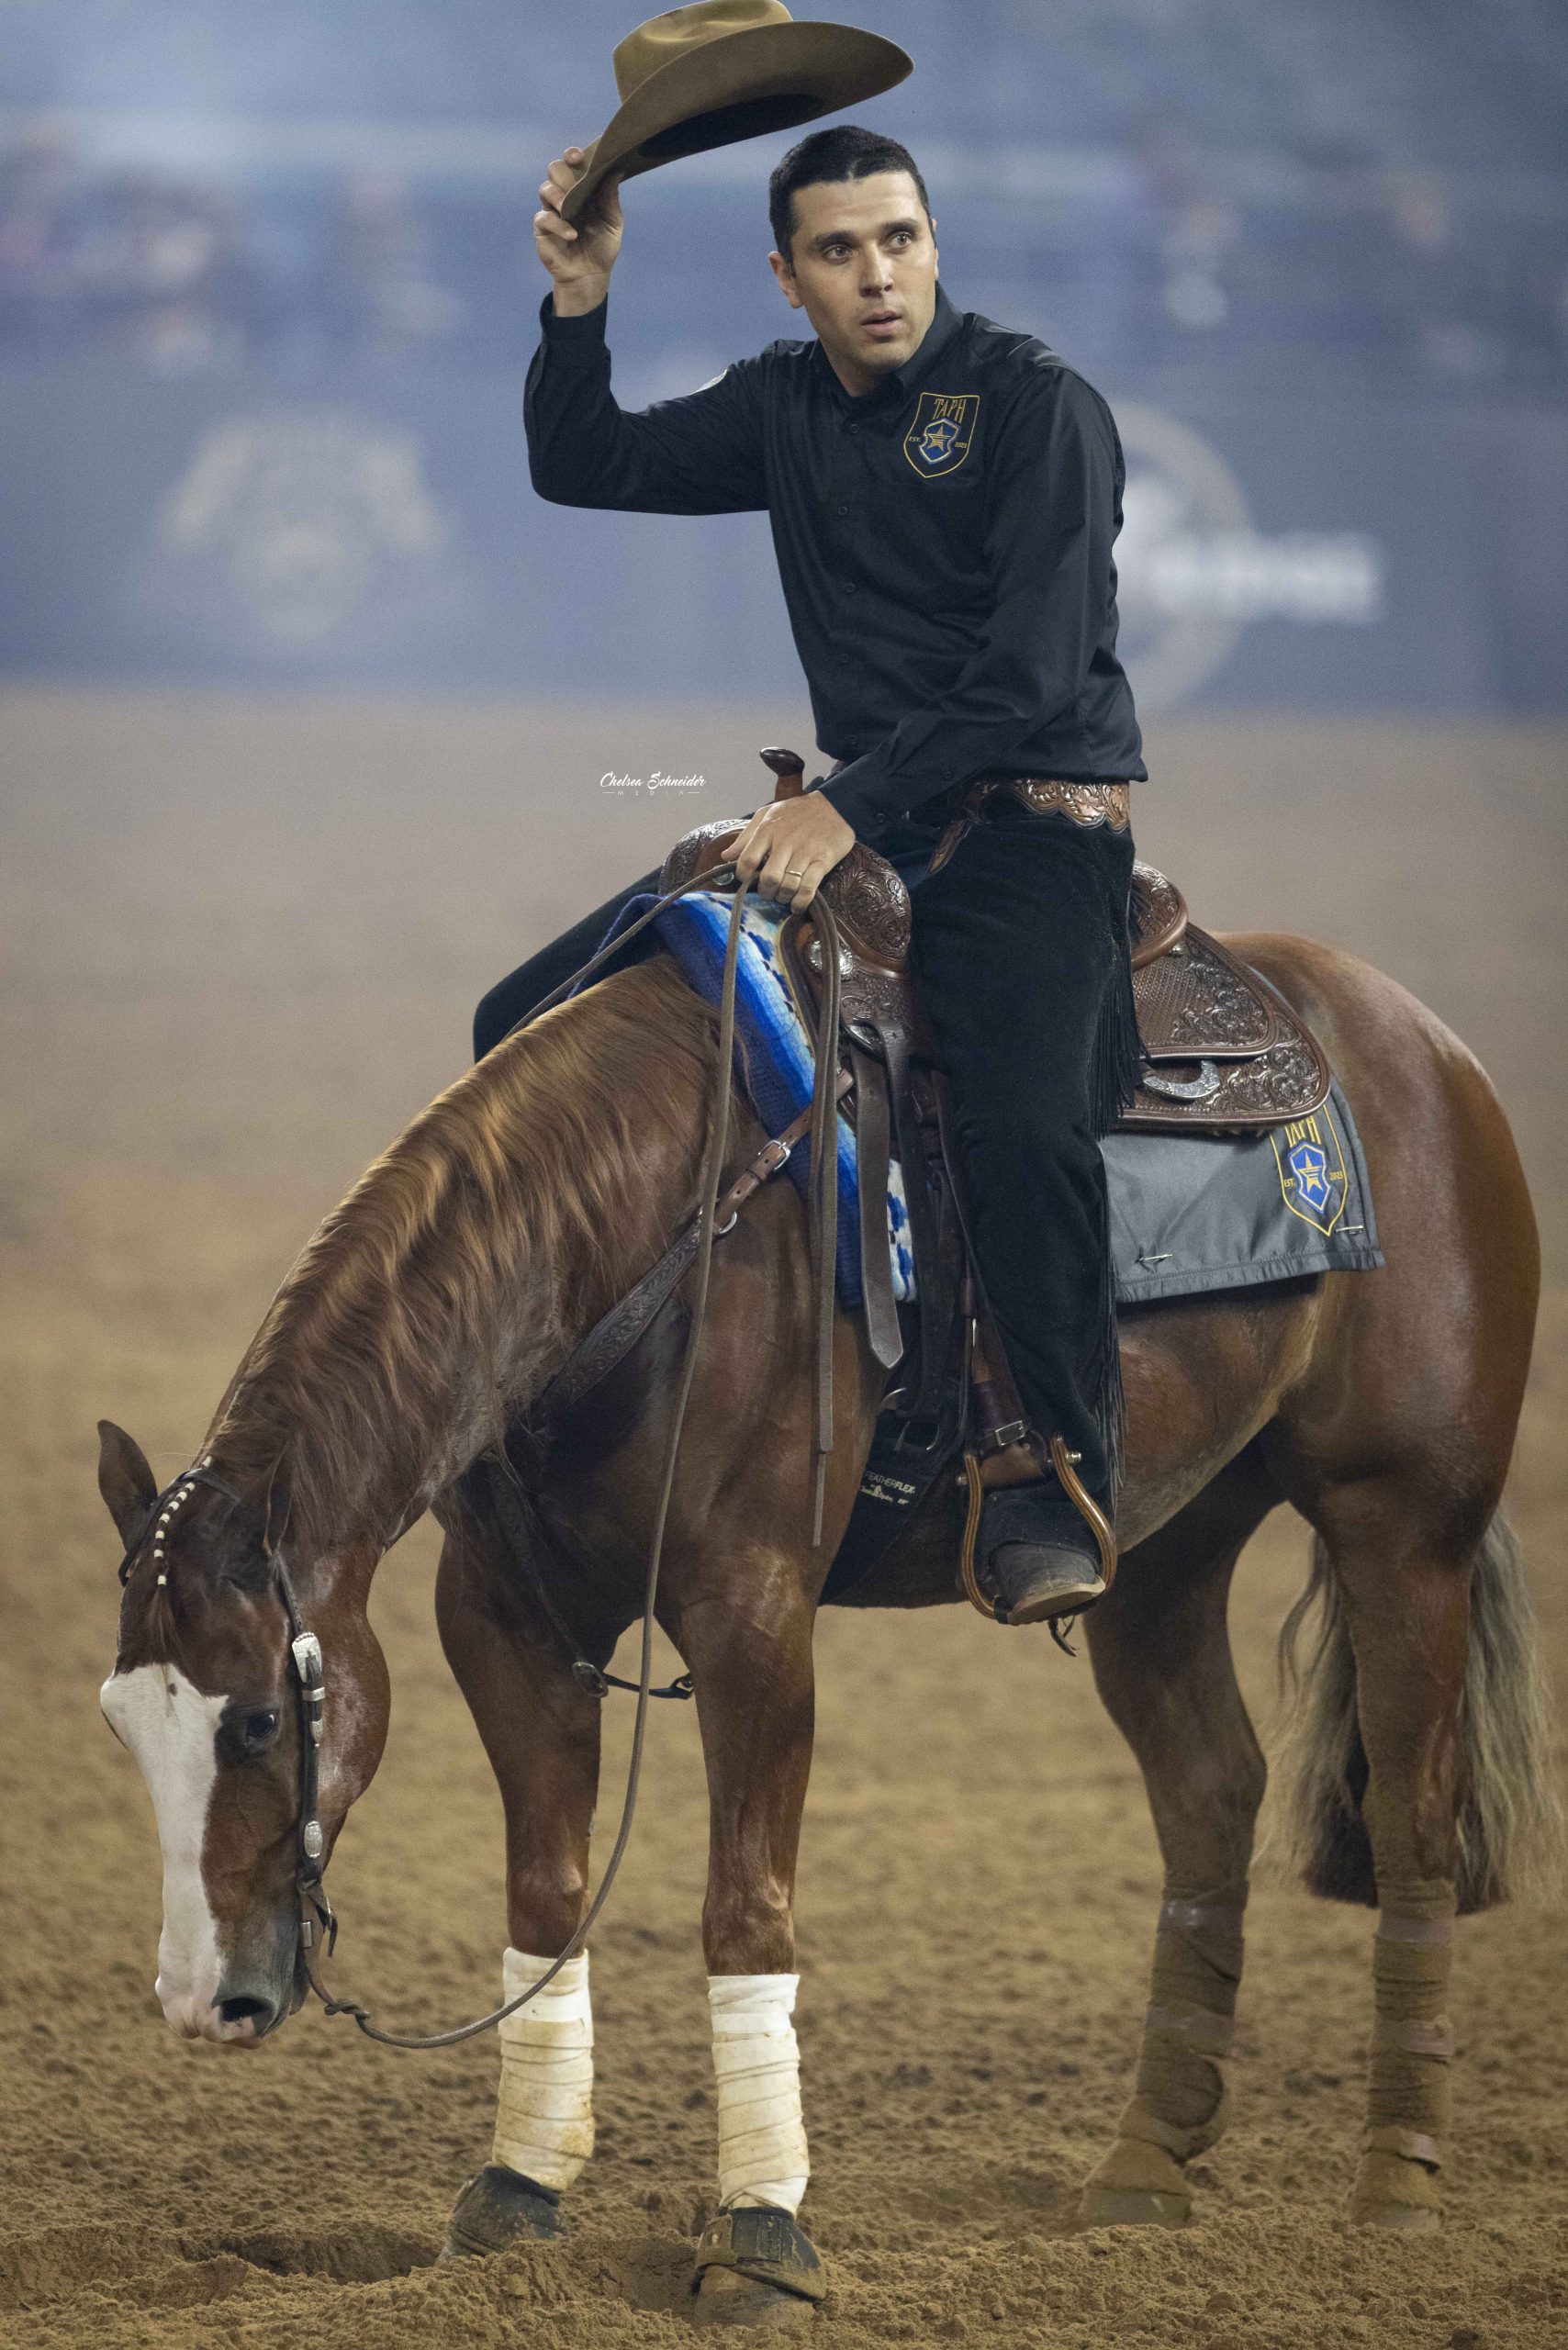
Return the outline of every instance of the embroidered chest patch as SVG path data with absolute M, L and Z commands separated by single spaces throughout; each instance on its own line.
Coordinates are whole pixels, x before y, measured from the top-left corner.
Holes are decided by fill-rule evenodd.
M 917 473 L 928 476 L 955 471 L 969 453 L 978 420 L 980 395 L 975 392 L 951 396 L 924 390 L 918 395 L 916 411 L 903 441 L 904 455 Z

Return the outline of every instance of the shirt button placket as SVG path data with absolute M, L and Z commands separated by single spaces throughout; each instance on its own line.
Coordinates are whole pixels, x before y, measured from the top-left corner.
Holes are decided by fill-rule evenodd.
M 861 419 L 852 418 L 846 420 L 846 434 L 857 437 L 856 445 L 864 468 L 864 443 L 858 438 L 861 429 Z M 839 581 L 840 593 L 845 596 L 852 596 L 857 592 L 856 580 L 846 576 Z M 844 535 L 844 551 L 846 558 L 853 553 L 854 538 L 854 524 L 852 520 Z M 837 514 L 842 518 L 850 518 L 852 513 L 850 502 L 840 502 L 837 506 Z M 847 655 L 842 647 L 839 654 L 842 662 Z

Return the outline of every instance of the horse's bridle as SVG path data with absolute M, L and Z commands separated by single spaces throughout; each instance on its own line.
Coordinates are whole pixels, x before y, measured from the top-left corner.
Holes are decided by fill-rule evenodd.
M 720 994 L 715 1105 L 698 1217 L 695 1290 L 650 1550 L 644 1605 L 640 1667 L 626 1789 L 617 1836 L 596 1894 L 564 1951 L 528 1989 L 481 2018 L 433 2036 L 399 2035 L 380 2029 L 356 1999 L 334 1997 L 319 1980 L 315 1964 L 322 1942 L 330 1956 L 338 1926 L 324 1887 L 325 1838 L 319 1813 L 325 1685 L 320 1641 L 306 1626 L 279 1542 L 266 1551 L 268 1568 L 286 1620 L 290 1661 L 297 1690 L 299 1793 L 296 1827 L 296 1892 L 298 1908 L 297 1954 L 307 1983 L 328 2014 L 349 2014 L 366 2036 L 389 2046 L 428 2051 L 455 2045 L 495 2026 L 538 1996 L 582 1947 L 611 1889 L 630 1837 L 636 1807 L 653 1673 L 653 1631 L 664 1534 L 689 1391 L 705 1316 L 713 1243 L 719 1230 L 715 1214 L 729 1130 L 738 951 L 747 885 L 734 889 Z M 837 1193 L 837 1092 L 841 968 L 838 924 L 819 890 L 811 905 L 823 946 L 823 982 L 816 1031 L 808 1198 L 817 1325 L 813 1541 L 820 1539 L 824 1457 L 832 1440 L 832 1351 Z M 167 1581 L 162 1557 L 168 1530 L 195 1486 L 209 1486 L 243 1508 L 243 1497 L 213 1470 L 210 1453 L 184 1472 L 157 1495 L 121 1560 L 118 1578 L 124 1585 L 150 1534 L 160 1583 Z M 509 1035 L 551 1008 L 685 890 L 733 888 L 740 877 L 727 860 L 697 873 L 666 892 L 532 1009 Z
M 320 1639 L 304 1625 L 298 1600 L 279 1544 L 266 1553 L 269 1572 L 286 1618 L 290 1660 L 297 1691 L 299 1792 L 296 1820 L 296 1890 L 299 1907 L 299 1935 L 301 1950 L 308 1954 L 319 1935 L 324 1935 L 329 1954 L 336 1942 L 337 1923 L 324 1889 L 325 1838 L 319 1817 L 320 1751 L 324 1723 L 325 1680 Z M 168 1581 L 163 1562 L 166 1534 L 194 1487 L 207 1486 L 243 1508 L 243 1496 L 212 1469 L 210 1454 L 178 1475 L 155 1498 L 122 1558 L 118 1574 L 123 1587 L 149 1535 L 153 1537 L 152 1563 L 158 1567 L 158 1583 Z

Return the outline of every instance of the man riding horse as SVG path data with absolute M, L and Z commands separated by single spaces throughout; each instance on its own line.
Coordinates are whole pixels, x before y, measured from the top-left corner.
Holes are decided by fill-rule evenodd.
M 736 109 L 752 104 L 757 130 L 823 110 L 783 95 L 775 44 L 827 53 L 852 28 L 792 23 L 774 0 L 712 0 L 652 20 L 616 52 L 625 106 L 590 151 L 573 145 L 551 163 L 532 227 L 550 279 L 524 399 L 532 483 L 547 500 L 587 508 L 700 514 L 767 509 L 820 743 L 835 765 L 798 796 L 755 810 L 730 852 L 741 880 L 800 912 L 859 838 L 893 864 L 912 893 L 912 953 L 951 1087 L 972 1202 L 972 1247 L 1028 1424 L 1024 1437 L 987 1460 L 975 1561 L 1003 1622 L 1061 1619 L 1092 1604 L 1105 1590 L 1091 1508 L 1114 1526 L 1123 1415 L 1102 1137 L 1131 1098 L 1139 1062 L 1126 921 L 1133 857 L 1127 784 L 1147 776 L 1129 686 L 1118 660 L 1114 542 L 1121 524 L 1123 452 L 1105 400 L 1036 337 L 955 308 L 938 281 L 935 228 L 921 173 L 903 145 L 854 124 L 816 131 L 787 152 L 769 180 L 770 264 L 789 307 L 805 312 L 816 340 L 780 340 L 687 396 L 627 414 L 612 397 L 605 315 L 623 226 L 617 184 L 631 172 L 736 135 Z M 501 981 L 478 1006 L 474 1046 L 482 1058 L 596 949 L 629 897 L 658 887 L 656 870 L 631 883 Z M 645 149 L 634 142 L 663 59 L 655 34 L 678 46 L 689 78 L 681 116 Z M 843 91 L 866 95 L 909 69 L 861 57 Z M 1053 1435 L 1079 1468 L 1065 1484 L 1048 1471 Z M 937 860 L 936 845 L 960 809 L 975 816 Z
M 254 2046 L 316 1990 L 377 2040 L 436 2049 L 498 2026 L 503 2066 L 492 2156 L 458 2196 L 445 2249 L 454 2257 L 550 2239 L 593 2145 L 594 2022 L 587 1942 L 631 1833 L 657 1620 L 688 1668 L 711 1798 L 702 1935 L 717 2105 L 718 2202 L 694 2249 L 689 2313 L 703 2326 L 807 2321 L 829 2288 L 799 2212 L 810 2176 L 796 2036 L 795 1871 L 812 1749 L 817 1610 L 885 1401 L 883 1358 L 857 1346 L 821 1550 L 809 1538 L 792 1470 L 812 1411 L 810 1315 L 788 1310 L 819 1267 L 768 1141 L 735 1180 L 752 1203 L 707 1292 L 731 1107 L 748 1144 L 767 1129 L 732 1100 L 731 1026 L 658 953 L 487 1051 L 599 946 L 618 899 L 536 957 L 481 1007 L 481 1056 L 366 1172 L 279 1285 L 190 1466 L 163 1486 L 124 1430 L 102 1422 L 99 1483 L 122 1539 L 120 1633 L 102 1708 L 148 1779 L 164 1858 L 158 1998 L 182 2035 Z M 767 506 L 833 776 L 735 827 L 740 871 L 801 907 L 863 832 L 913 885 L 913 942 L 983 1208 L 973 1237 L 1035 1424 L 1061 1470 L 992 1494 L 991 1568 L 1013 1618 L 1067 1613 L 1097 1596 L 1071 1498 L 1070 1444 L 1094 1493 L 1114 1497 L 1119 1361 L 1110 1326 L 1100 1153 L 1137 1044 L 1127 996 L 1126 778 L 1143 770 L 1114 640 L 1115 436 L 1101 402 L 1037 343 L 946 305 L 922 183 L 904 151 L 850 130 L 797 147 L 774 179 L 775 274 L 820 341 L 777 343 L 693 395 L 626 418 L 610 398 L 602 308 L 620 226 L 611 175 L 857 102 L 909 70 L 903 50 L 849 27 L 795 25 L 774 0 L 704 0 L 638 28 L 616 51 L 623 108 L 599 142 L 553 165 L 537 238 L 556 281 L 528 393 L 535 480 L 552 497 L 696 511 Z M 1132 2094 L 1077 2206 L 1089 2227 L 1182 2224 L 1222 2132 L 1263 1765 L 1227 1641 L 1230 1576 L 1251 1533 L 1282 1503 L 1311 1524 L 1320 1631 L 1285 1748 L 1293 1852 L 1314 1892 L 1379 1909 L 1354 2221 L 1405 2231 L 1438 2225 L 1454 2042 L 1446 2010 L 1455 1918 L 1557 1877 L 1550 1731 L 1522 1571 L 1500 1503 L 1525 1392 L 1540 1268 L 1529 1192 L 1502 1107 L 1474 1057 L 1423 1004 L 1340 948 L 1260 932 L 1231 945 L 1342 1083 L 1383 1236 L 1374 1262 L 1127 1315 L 1127 1564 L 1087 1624 L 1096 1686 L 1140 1763 L 1164 1870 Z M 386 1742 L 391 1693 L 368 1602 L 379 1560 L 427 1508 L 444 1529 L 435 1602 L 442 1648 L 484 1740 L 506 1814 L 508 1937 L 500 2009 L 445 2031 L 392 2034 L 321 1978 L 336 1934 L 324 1872 Z M 680 1230 L 701 1237 L 677 1388 L 670 1342 L 598 1416 L 539 1427 L 540 1399 Z M 953 1559 L 974 1494 L 939 1478 L 853 1605 L 958 1605 Z M 639 1614 L 644 1626 L 627 1794 L 610 1857 L 589 1897 L 607 1664 Z M 1014 781 L 967 830 L 939 825 L 943 795 L 997 773 Z M 874 2244 L 881 2276 L 900 2258 L 896 2204 Z M 759 1347 L 756 1297 L 781 1304 Z

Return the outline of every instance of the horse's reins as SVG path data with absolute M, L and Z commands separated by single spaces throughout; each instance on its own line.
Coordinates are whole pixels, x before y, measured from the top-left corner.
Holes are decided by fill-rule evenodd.
M 566 1946 L 532 1986 L 481 2018 L 435 2035 L 400 2035 L 382 2030 L 358 2000 L 333 1997 L 318 1977 L 316 1961 L 322 1940 L 330 1956 L 339 1927 L 325 1890 L 325 1835 L 318 1811 L 326 1689 L 319 1640 L 305 1625 L 279 1541 L 266 1554 L 289 1634 L 289 1654 L 298 1695 L 299 1797 L 295 1833 L 299 1959 L 307 1982 L 328 2015 L 349 2014 L 366 2036 L 389 2046 L 420 2051 L 452 2047 L 498 2024 L 538 1996 L 579 1951 L 609 1897 L 630 1838 L 640 1785 L 648 1704 L 652 1690 L 653 1632 L 664 1536 L 683 1426 L 706 1310 L 720 1181 L 727 1146 L 732 1090 L 735 988 L 746 885 L 737 888 L 730 913 L 720 998 L 715 1107 L 698 1212 L 695 1294 L 682 1360 L 671 1434 L 655 1510 L 644 1599 L 639 1679 L 636 1700 L 626 1787 L 618 1832 L 597 1892 Z M 813 1549 L 821 1542 L 826 1454 L 833 1438 L 832 1347 L 836 1264 L 838 1036 L 841 970 L 838 924 L 819 890 L 811 904 L 823 954 L 823 988 L 817 1024 L 807 1201 L 817 1345 L 813 1400 Z M 123 1585 L 150 1533 L 162 1581 L 166 1532 L 194 1486 L 209 1485 L 242 1507 L 242 1497 L 213 1471 L 209 1454 L 159 1493 L 122 1559 L 118 1575 Z M 686 890 L 731 888 L 740 878 L 732 861 L 724 861 L 677 885 L 535 1005 L 508 1035 L 550 1009 Z

